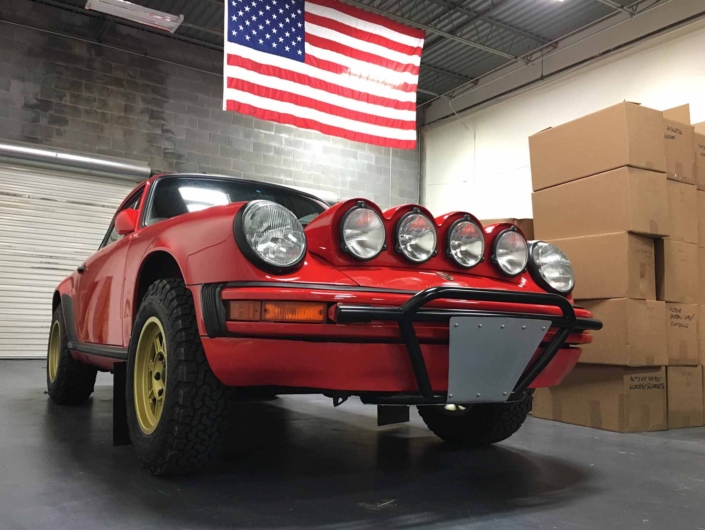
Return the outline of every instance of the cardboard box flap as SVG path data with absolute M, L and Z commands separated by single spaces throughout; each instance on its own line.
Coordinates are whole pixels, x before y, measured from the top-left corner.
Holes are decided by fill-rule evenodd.
M 669 109 L 663 111 L 664 118 L 688 125 L 691 125 L 690 104 L 686 104 L 680 106 Z

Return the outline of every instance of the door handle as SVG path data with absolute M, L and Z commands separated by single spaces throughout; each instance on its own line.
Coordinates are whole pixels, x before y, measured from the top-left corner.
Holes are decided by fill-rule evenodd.
M 79 274 L 83 274 L 86 270 L 86 266 L 87 265 L 83 264 L 76 269 Z

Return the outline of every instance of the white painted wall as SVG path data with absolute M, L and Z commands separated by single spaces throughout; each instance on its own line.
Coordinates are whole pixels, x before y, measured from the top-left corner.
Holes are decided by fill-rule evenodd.
M 469 211 L 481 218 L 514 217 L 532 217 L 528 136 L 543 129 L 560 124 L 625 100 L 633 101 L 661 110 L 690 102 L 692 123 L 705 121 L 705 29 L 701 23 L 699 29 L 689 28 L 684 35 L 661 42 L 650 42 L 570 75 L 456 120 L 422 129 L 425 162 L 424 203 L 435 215 L 458 209 Z

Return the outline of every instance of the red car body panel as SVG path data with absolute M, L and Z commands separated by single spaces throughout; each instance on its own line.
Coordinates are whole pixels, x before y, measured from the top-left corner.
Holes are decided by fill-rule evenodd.
M 415 293 L 433 287 L 462 287 L 530 293 L 546 293 L 526 271 L 513 278 L 502 274 L 490 259 L 495 236 L 513 225 L 501 224 L 485 227 L 486 259 L 470 270 L 462 268 L 445 256 L 446 236 L 451 223 L 470 214 L 458 211 L 435 219 L 438 233 L 438 254 L 422 265 L 413 265 L 393 249 L 394 229 L 398 218 L 415 208 L 434 219 L 425 208 L 409 204 L 382 212 L 365 198 L 342 202 L 318 215 L 305 229 L 309 249 L 302 267 L 288 274 L 271 274 L 258 269 L 240 251 L 233 235 L 233 219 L 244 203 L 234 203 L 185 214 L 147 226 L 137 225 L 135 231 L 105 247 L 86 260 L 84 273 L 75 272 L 58 286 L 54 301 L 71 299 L 78 343 L 126 349 L 130 343 L 134 319 L 139 305 L 140 278 L 150 260 L 168 255 L 175 261 L 184 280 L 193 295 L 199 330 L 207 357 L 214 373 L 224 384 L 242 386 L 272 386 L 355 391 L 410 392 L 418 389 L 409 358 L 396 323 L 336 324 L 334 306 L 339 303 L 387 306 L 400 306 Z M 307 324 L 227 321 L 227 337 L 208 337 L 200 293 L 203 284 L 222 284 L 221 300 L 270 300 L 321 301 L 330 304 L 329 323 Z M 389 247 L 370 263 L 356 260 L 341 249 L 339 227 L 343 214 L 361 200 L 384 216 Z M 448 375 L 448 325 L 415 325 L 434 391 L 446 391 Z M 555 386 L 573 368 L 581 352 L 576 346 L 591 341 L 588 332 L 575 332 L 531 386 Z M 459 300 L 435 300 L 428 307 L 537 314 L 560 315 L 559 308 L 552 306 Z M 71 352 L 76 359 L 109 371 L 118 359 L 93 354 L 77 348 Z M 129 218 L 141 219 L 155 176 L 126 198 L 125 205 L 142 189 L 142 198 L 136 215 L 131 212 Z M 590 312 L 576 308 L 576 317 L 591 318 Z M 553 328 L 544 340 L 554 337 Z

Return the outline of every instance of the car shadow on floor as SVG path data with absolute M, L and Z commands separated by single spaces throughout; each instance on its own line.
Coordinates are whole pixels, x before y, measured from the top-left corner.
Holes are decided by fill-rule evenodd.
M 226 437 L 226 448 L 221 458 L 202 473 L 183 477 L 153 478 L 140 469 L 130 447 L 111 447 L 111 388 L 102 386 L 86 406 L 66 408 L 47 402 L 46 435 L 55 441 L 50 458 L 71 466 L 102 493 L 120 503 L 120 509 L 146 523 L 155 520 L 169 528 L 271 528 L 337 525 L 356 528 L 401 526 L 423 528 L 431 525 L 480 520 L 528 510 L 549 510 L 590 494 L 590 470 L 540 452 L 533 452 L 503 444 L 484 449 L 468 451 L 449 447 L 416 422 L 377 430 L 369 409 L 358 405 L 347 410 L 322 408 L 321 399 L 305 397 L 238 405 Z

